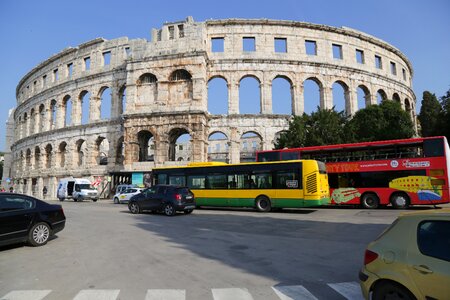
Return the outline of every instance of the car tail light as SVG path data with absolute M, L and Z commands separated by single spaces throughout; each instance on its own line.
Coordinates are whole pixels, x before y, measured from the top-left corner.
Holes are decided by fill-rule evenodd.
M 372 262 L 376 259 L 378 258 L 378 254 L 374 252 L 367 249 L 366 249 L 364 257 L 364 265 L 366 265 Z
M 182 198 L 181 194 L 175 194 L 175 198 L 177 201 L 181 201 L 182 199 Z

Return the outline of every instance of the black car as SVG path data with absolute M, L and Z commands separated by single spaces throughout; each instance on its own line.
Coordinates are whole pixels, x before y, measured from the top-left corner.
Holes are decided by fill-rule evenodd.
M 47 243 L 50 236 L 62 230 L 65 226 L 65 216 L 61 205 L 53 205 L 29 196 L 13 193 L 0 193 L 0 246 L 23 242 L 28 242 L 34 246 L 41 246 Z
M 166 185 L 157 185 L 144 190 L 140 193 L 131 197 L 128 206 L 131 213 L 136 214 L 143 211 L 162 212 L 167 216 L 171 216 L 175 215 L 177 211 L 184 211 L 184 213 L 188 214 L 192 213 L 195 207 L 195 201 L 193 193 L 186 187 Z

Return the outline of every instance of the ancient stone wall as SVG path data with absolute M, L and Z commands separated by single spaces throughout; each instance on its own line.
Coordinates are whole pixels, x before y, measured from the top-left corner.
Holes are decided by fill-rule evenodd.
M 357 88 L 364 90 L 365 105 L 377 104 L 377 97 L 399 101 L 415 122 L 415 96 L 411 88 L 412 68 L 410 62 L 399 50 L 377 38 L 349 28 L 340 28 L 301 22 L 266 20 L 243 20 L 235 19 L 195 22 L 190 17 L 183 21 L 164 24 L 162 28 L 151 30 L 152 40 L 120 38 L 112 40 L 99 38 L 73 48 L 68 48 L 46 60 L 30 71 L 19 83 L 16 90 L 17 104 L 14 113 L 14 142 L 11 148 L 11 172 L 18 191 L 42 197 L 42 187 L 47 185 L 48 197 L 54 198 L 58 179 L 69 176 L 101 179 L 101 185 L 107 185 L 106 176 L 113 173 L 151 170 L 155 165 L 178 164 L 175 153 L 178 138 L 185 134 L 189 135 L 190 161 L 204 161 L 209 159 L 208 148 L 211 136 L 220 132 L 227 141 L 226 161 L 234 163 L 241 161 L 243 150 L 242 142 L 250 132 L 252 140 L 260 140 L 257 149 L 271 149 L 278 134 L 287 128 L 290 116 L 303 114 L 305 107 L 304 86 L 307 79 L 316 82 L 320 91 L 319 105 L 323 108 L 333 108 L 333 83 L 341 85 L 345 94 L 345 112 L 351 116 L 358 110 Z M 260 99 L 258 113 L 246 114 L 240 112 L 239 88 L 242 80 L 249 77 L 256 79 L 259 85 Z M 209 110 L 208 87 L 210 82 L 218 77 L 226 82 L 228 112 L 213 115 Z M 289 83 L 291 95 L 290 114 L 273 114 L 279 104 L 272 96 L 273 81 L 281 77 Z

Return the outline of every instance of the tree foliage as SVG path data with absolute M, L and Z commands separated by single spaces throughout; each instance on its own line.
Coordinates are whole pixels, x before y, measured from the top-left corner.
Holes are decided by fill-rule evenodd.
M 450 89 L 449 89 L 444 96 L 441 97 L 441 111 L 439 115 L 438 120 L 436 124 L 437 128 L 436 131 L 436 135 L 445 135 L 447 138 L 447 140 L 450 140 Z
M 426 137 L 430 136 L 434 136 L 439 134 L 439 129 L 438 125 L 442 111 L 441 106 L 436 96 L 428 91 L 424 91 L 423 94 L 422 103 L 420 111 L 418 118 L 421 125 L 421 130 L 422 136 Z

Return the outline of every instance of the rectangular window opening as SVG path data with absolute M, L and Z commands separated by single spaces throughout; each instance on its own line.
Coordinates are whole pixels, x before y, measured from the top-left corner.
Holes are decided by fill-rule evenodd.
M 181 23 L 181 25 L 178 25 L 179 37 L 179 38 L 183 38 L 185 36 L 184 33 L 184 27 Z
M 393 62 L 390 62 L 390 67 L 392 76 L 393 75 L 397 75 L 396 66 L 397 65 Z
M 71 78 L 72 77 L 73 69 L 73 63 L 69 63 L 67 66 L 67 70 L 68 78 Z
M 287 53 L 287 39 L 285 38 L 275 38 L 274 40 L 274 44 L 275 52 L 278 53 Z
M 41 78 L 43 78 L 43 87 L 46 87 L 47 85 L 47 75 L 45 75 Z
M 224 52 L 224 38 L 222 37 L 211 38 L 211 51 L 214 52 Z
M 382 58 L 380 56 L 376 55 L 375 56 L 375 67 L 378 69 L 382 69 Z
M 174 26 L 170 26 L 168 27 L 169 33 L 169 39 L 172 40 L 174 39 Z
M 104 66 L 109 65 L 110 65 L 111 56 L 111 52 L 109 51 L 103 53 L 103 58 Z
M 84 64 L 86 72 L 88 70 L 90 70 L 90 66 L 91 62 L 90 57 L 86 57 L 85 59 L 84 57 Z
M 59 74 L 58 69 L 55 69 L 53 72 L 53 76 L 54 82 L 58 81 L 59 79 Z
M 306 54 L 308 55 L 315 56 L 317 55 L 317 45 L 316 41 L 306 40 L 305 43 Z
M 243 37 L 243 51 L 246 52 L 252 52 L 256 51 L 255 40 L 255 38 L 253 37 Z
M 130 47 L 125 47 L 125 51 L 126 57 L 130 57 L 131 53 L 131 51 Z
M 403 80 L 406 81 L 406 71 L 403 67 L 402 72 Z
M 343 58 L 342 46 L 337 44 L 332 44 L 333 58 L 336 59 L 342 60 Z
M 356 49 L 356 59 L 357 63 L 362 64 L 364 64 L 365 63 L 364 58 L 364 51 L 362 50 Z

